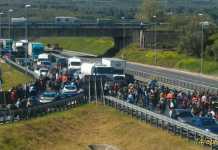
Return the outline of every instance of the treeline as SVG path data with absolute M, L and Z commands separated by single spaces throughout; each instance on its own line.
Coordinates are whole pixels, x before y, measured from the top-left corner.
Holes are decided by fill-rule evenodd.
M 89 18 L 91 19 L 99 17 L 104 18 L 109 18 L 116 19 L 120 18 L 124 16 L 127 18 L 134 18 L 137 12 L 138 12 L 138 8 L 141 2 L 141 0 L 125 0 L 127 1 L 119 0 L 105 0 L 101 1 L 97 0 L 33 0 L 30 2 L 26 0 L 12 0 L 8 1 L 4 1 L 0 2 L 0 10 L 6 11 L 10 8 L 14 9 L 15 11 L 14 10 L 13 16 L 20 17 L 18 16 L 23 16 L 25 15 L 24 6 L 25 3 L 31 4 L 31 8 L 29 10 L 29 14 L 31 18 L 31 19 L 38 20 L 50 20 L 54 18 L 56 16 L 75 16 L 81 18 Z
M 204 9 L 196 9 L 192 12 L 187 11 L 177 12 L 173 12 L 167 7 L 163 7 L 163 1 L 159 0 L 143 0 L 143 4 L 136 18 L 146 21 L 151 22 L 158 23 L 159 25 L 157 30 L 166 30 L 178 32 L 180 33 L 180 36 L 173 46 L 180 52 L 192 56 L 201 57 L 202 53 L 204 57 L 213 58 L 218 62 L 218 40 L 217 19 L 215 14 L 208 11 L 207 12 L 208 8 Z M 160 23 L 161 24 L 165 24 L 164 28 Z M 203 48 L 203 54 L 202 52 Z

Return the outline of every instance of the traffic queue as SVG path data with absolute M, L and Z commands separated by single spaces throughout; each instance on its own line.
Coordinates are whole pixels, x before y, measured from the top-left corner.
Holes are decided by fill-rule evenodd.
M 40 105 L 56 101 L 60 101 L 70 97 L 73 97 L 83 92 L 85 96 L 89 96 L 90 100 L 94 94 L 96 99 L 100 99 L 102 95 L 117 97 L 121 100 L 143 107 L 157 113 L 164 115 L 177 120 L 183 123 L 186 123 L 202 129 L 209 132 L 218 133 L 218 124 L 217 126 L 218 115 L 217 104 L 218 96 L 205 91 L 197 91 L 189 92 L 179 91 L 175 89 L 171 89 L 165 86 L 160 86 L 157 81 L 153 80 L 148 83 L 143 83 L 136 80 L 132 77 L 126 74 L 125 75 L 126 61 L 114 58 L 103 58 L 100 60 L 94 60 L 94 62 L 87 62 L 78 57 L 72 57 L 68 58 L 64 57 L 55 57 L 54 61 L 51 56 L 54 54 L 47 54 L 42 51 L 30 59 L 33 62 L 27 67 L 34 71 L 39 77 L 36 81 L 24 85 L 20 85 L 11 89 L 8 99 L 9 101 L 6 106 L 11 109 L 14 108 L 30 107 L 34 105 Z M 26 67 L 27 63 L 20 63 Z M 23 61 L 27 61 L 24 57 Z

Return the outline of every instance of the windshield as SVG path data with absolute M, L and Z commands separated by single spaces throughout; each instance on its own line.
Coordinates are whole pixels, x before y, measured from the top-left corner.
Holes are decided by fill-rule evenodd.
M 45 97 L 55 97 L 56 95 L 56 93 L 54 92 L 45 92 L 45 94 L 44 92 L 42 96 Z
M 46 61 L 41 62 L 42 65 L 51 65 L 51 63 Z
M 75 85 L 66 85 L 65 88 L 69 90 L 76 90 L 77 89 Z
M 40 70 L 41 73 L 47 73 L 49 71 L 47 70 Z
M 70 62 L 71 66 L 80 66 L 81 64 L 81 62 L 71 62 L 71 64 Z
M 97 74 L 113 74 L 113 68 L 111 67 L 98 67 L 96 68 L 95 68 L 94 72 Z

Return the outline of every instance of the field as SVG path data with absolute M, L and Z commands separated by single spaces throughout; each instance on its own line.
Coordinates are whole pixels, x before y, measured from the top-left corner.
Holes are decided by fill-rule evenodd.
M 48 43 L 51 44 L 59 44 L 63 49 L 82 52 L 93 54 L 96 55 L 102 55 L 108 50 L 114 46 L 114 43 L 112 38 L 106 37 L 98 37 L 100 38 L 94 37 L 49 37 L 47 38 L 41 38 L 36 41 L 38 41 L 42 42 L 47 45 Z
M 32 80 L 33 79 L 29 76 L 27 76 L 21 72 L 18 71 L 12 67 L 4 63 L 1 63 L 0 61 L 0 67 L 2 70 L 3 85 L 3 89 L 6 90 L 7 90 L 13 87 L 14 86 L 18 86 L 16 85 L 26 83 L 28 82 Z
M 200 72 L 200 65 L 201 63 L 199 58 L 192 57 L 181 54 L 175 51 L 164 51 L 158 50 L 157 53 L 157 65 L 160 66 L 171 68 L 175 68 L 188 71 L 196 72 Z M 152 50 L 145 50 L 138 48 L 138 44 L 133 44 L 128 47 L 120 51 L 117 55 L 117 56 L 130 61 L 154 65 L 155 63 L 155 52 Z M 211 60 L 205 59 L 204 62 L 203 69 L 203 73 L 213 75 L 218 75 L 218 66 L 217 62 Z
M 206 148 L 195 144 L 179 137 L 170 134 L 165 131 L 150 126 L 140 122 L 111 108 L 100 105 L 90 104 L 92 105 L 84 105 L 80 107 L 72 109 L 66 112 L 56 113 L 40 118 L 32 120 L 20 122 L 15 124 L 0 126 L 0 149 L 3 150 L 75 150 L 85 150 L 89 144 L 111 144 L 123 150 L 199 150 L 207 149 Z

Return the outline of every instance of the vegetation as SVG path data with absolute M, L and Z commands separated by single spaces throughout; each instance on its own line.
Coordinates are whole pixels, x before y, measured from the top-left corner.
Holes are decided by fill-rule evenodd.
M 160 66 L 171 68 L 175 68 L 190 71 L 196 72 L 200 72 L 200 59 L 196 57 L 191 57 L 177 51 L 168 51 L 158 50 L 157 53 L 157 65 Z M 144 49 L 140 49 L 137 44 L 133 44 L 131 45 L 125 49 L 121 50 L 117 55 L 117 56 L 130 61 L 153 65 L 155 64 L 154 59 L 155 61 L 155 54 L 154 50 L 149 49 L 145 50 Z M 218 63 L 208 58 L 204 59 L 203 73 L 208 74 L 214 75 L 218 75 Z
M 109 18 L 118 19 L 124 15 L 129 18 L 133 18 L 137 12 L 137 9 L 141 2 L 141 0 L 124 0 L 126 1 L 120 0 L 110 1 L 88 0 L 53 0 L 33 0 L 30 2 L 26 1 L 27 3 L 31 3 L 31 7 L 28 12 L 29 16 L 32 20 L 40 20 L 53 21 L 55 16 L 73 16 L 84 19 Z M 16 17 L 25 16 L 25 11 L 23 11 L 25 1 L 23 0 L 15 0 L 11 1 L 1 1 L 0 4 L 0 10 L 5 11 L 6 11 L 12 7 L 15 11 L 12 16 Z M 7 20 L 7 17 L 4 17 L 5 20 Z
M 3 63 L 0 62 L 0 69 L 2 70 L 2 74 L 3 84 L 2 86 L 3 90 L 7 90 L 13 87 L 18 85 L 19 84 L 23 84 L 28 82 L 32 80 L 33 79 L 29 76 L 27 76 L 20 72 L 15 69 L 7 64 Z
M 75 51 L 83 52 L 92 54 L 97 55 L 102 55 L 115 45 L 112 38 L 104 37 L 98 37 L 100 38 L 94 37 L 49 37 L 47 38 L 41 38 L 37 40 L 40 41 L 46 44 L 58 44 L 64 49 Z
M 51 150 L 63 150 L 61 149 L 70 150 L 82 150 L 87 148 L 91 144 L 112 144 L 122 149 L 129 150 L 137 149 L 138 150 L 143 150 L 147 147 L 151 150 L 180 150 L 184 149 L 195 150 L 202 150 L 207 148 L 205 148 L 190 142 L 177 136 L 171 135 L 165 131 L 147 125 L 120 113 L 114 109 L 100 105 L 86 105 L 72 109 L 70 111 L 52 114 L 48 116 L 28 121 L 21 122 L 11 125 L 0 126 L 0 146 L 1 150 L 38 150 L 42 149 Z

